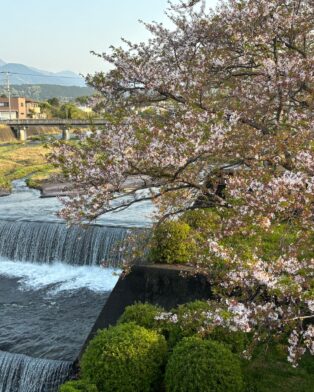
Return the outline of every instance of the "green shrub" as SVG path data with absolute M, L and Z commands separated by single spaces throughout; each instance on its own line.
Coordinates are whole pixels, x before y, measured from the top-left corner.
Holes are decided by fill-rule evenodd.
M 175 314 L 177 318 L 177 322 L 170 321 L 166 320 L 166 321 L 157 322 L 157 328 L 165 334 L 167 338 L 169 346 L 172 347 L 185 337 L 190 337 L 198 334 L 202 337 L 218 341 L 225 344 L 233 353 L 240 353 L 244 351 L 248 340 L 248 335 L 240 331 L 234 332 L 229 330 L 229 329 L 217 326 L 207 326 L 207 322 L 208 318 L 207 313 L 213 310 L 210 302 L 197 300 L 197 301 L 192 302 L 181 305 L 176 308 L 172 309 L 171 313 Z
M 170 321 L 161 322 L 162 329 L 165 331 L 169 345 L 171 348 L 179 341 L 185 337 L 189 337 L 197 334 L 200 329 L 204 326 L 207 319 L 206 313 L 211 309 L 209 303 L 205 301 L 195 301 L 181 305 L 176 308 L 172 309 L 171 313 L 174 313 L 177 317 L 177 323 Z
M 180 221 L 187 223 L 191 228 L 204 233 L 216 232 L 219 228 L 221 219 L 219 215 L 212 209 L 200 209 L 187 211 L 180 217 Z
M 209 339 L 218 341 L 225 344 L 233 353 L 241 354 L 245 349 L 249 341 L 248 334 L 241 331 L 230 331 L 229 329 L 222 327 L 215 327 L 208 335 Z
M 180 221 L 167 221 L 160 224 L 154 228 L 151 244 L 150 257 L 153 262 L 172 264 L 188 263 L 195 250 L 195 244 L 190 235 L 191 228 L 188 224 Z
M 207 340 L 202 340 L 196 337 L 184 338 L 175 348 L 166 367 L 165 381 L 166 391 L 171 392 L 238 392 L 242 391 L 243 385 L 242 375 L 240 363 L 237 357 L 227 348 L 222 344 L 218 342 Z
M 97 388 L 95 385 L 87 383 L 87 382 L 83 380 L 79 380 L 77 381 L 70 381 L 61 386 L 60 391 L 61 392 L 98 392 Z
M 99 391 L 134 392 L 147 392 L 153 390 L 153 386 L 157 386 L 161 376 L 161 371 L 167 352 L 167 345 L 164 337 L 154 331 L 150 331 L 133 323 L 127 323 L 118 325 L 105 330 L 99 331 L 97 335 L 90 343 L 82 358 L 81 363 L 82 378 L 96 385 Z
M 251 259 L 253 254 L 257 253 L 259 257 L 265 260 L 275 260 L 283 254 L 285 254 L 288 248 L 297 241 L 300 231 L 302 233 L 304 240 L 300 247 L 299 257 L 301 258 L 311 257 L 309 252 L 312 252 L 311 244 L 314 239 L 310 237 L 307 232 L 296 225 L 283 223 L 278 225 L 274 225 L 268 230 L 264 230 L 253 225 L 248 225 L 246 228 L 248 235 L 243 235 L 243 233 L 237 233 L 225 238 L 221 242 L 221 244 L 234 250 L 242 259 L 249 260 Z
M 139 303 L 129 306 L 127 306 L 124 312 L 117 323 L 126 323 L 133 322 L 140 326 L 144 327 L 148 329 L 154 329 L 157 325 L 155 318 L 159 313 L 164 311 L 164 309 L 160 307 L 148 303 L 142 304 L 143 303 Z

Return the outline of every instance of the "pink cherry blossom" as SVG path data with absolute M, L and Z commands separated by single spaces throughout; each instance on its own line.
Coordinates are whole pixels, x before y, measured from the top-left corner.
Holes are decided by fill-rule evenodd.
M 215 208 L 224 216 L 221 233 L 209 238 L 203 253 L 199 255 L 198 270 L 207 270 L 209 277 L 215 267 L 213 260 L 221 260 L 226 266 L 225 276 L 215 283 L 221 289 L 214 320 L 221 320 L 219 309 L 226 309 L 232 314 L 228 324 L 230 328 L 255 329 L 276 335 L 289 328 L 289 359 L 294 365 L 306 350 L 313 352 L 313 274 L 314 249 L 303 250 L 305 240 L 313 239 L 314 223 L 314 8 L 313 0 L 228 0 L 220 2 L 215 11 L 207 8 L 206 1 L 179 1 L 169 6 L 168 15 L 172 22 L 173 29 L 158 23 L 143 23 L 151 34 L 149 41 L 135 44 L 124 39 L 123 47 L 112 47 L 111 52 L 98 55 L 111 65 L 112 71 L 87 76 L 88 83 L 102 94 L 102 101 L 97 103 L 98 110 L 102 107 L 107 123 L 102 132 L 95 132 L 76 143 L 57 143 L 50 160 L 63 168 L 64 175 L 75 185 L 76 194 L 65 200 L 61 216 L 74 223 L 95 220 L 100 214 L 125 208 L 142 200 L 152 199 L 158 209 L 158 219 L 172 219 L 185 211 L 198 208 Z M 246 261 L 232 249 L 221 246 L 221 240 L 236 233 L 250 236 L 247 226 L 268 231 L 275 225 L 284 223 L 298 229 L 296 240 L 275 260 L 262 260 L 258 252 Z M 128 193 L 127 198 L 121 198 L 126 179 L 134 176 L 142 180 Z M 242 293 L 238 299 L 235 292 Z

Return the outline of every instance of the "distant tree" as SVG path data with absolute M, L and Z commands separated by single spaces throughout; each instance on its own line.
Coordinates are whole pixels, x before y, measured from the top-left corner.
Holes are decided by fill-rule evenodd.
M 53 112 L 54 116 L 63 119 L 87 119 L 89 118 L 88 114 L 80 109 L 73 103 L 67 103 L 60 106 L 59 109 Z
M 39 105 L 41 109 L 41 110 L 45 111 L 46 110 L 50 110 L 51 108 L 51 104 L 50 104 L 47 102 L 40 102 Z
M 47 102 L 39 102 L 39 106 L 41 110 L 41 113 L 43 113 L 48 117 L 46 118 L 51 118 L 52 116 L 52 106 Z
M 90 97 L 88 96 L 80 96 L 82 97 L 77 97 L 75 100 L 75 102 L 83 106 L 83 105 L 87 105 L 90 101 Z
M 89 119 L 88 114 L 83 111 L 77 107 L 74 103 L 68 103 L 60 104 L 56 105 L 57 101 L 60 102 L 56 97 L 52 99 L 41 103 L 40 106 L 43 112 L 45 112 L 49 118 L 70 119 Z
M 52 106 L 56 107 L 60 106 L 60 100 L 56 97 L 52 98 L 51 98 L 46 101 Z

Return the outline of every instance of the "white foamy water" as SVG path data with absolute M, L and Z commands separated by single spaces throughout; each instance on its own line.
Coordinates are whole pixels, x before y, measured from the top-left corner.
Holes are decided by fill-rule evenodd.
M 49 289 L 47 293 L 53 295 L 67 291 L 72 291 L 82 289 L 87 289 L 98 293 L 111 291 L 115 285 L 119 276 L 120 270 L 107 268 L 102 268 L 98 266 L 74 266 L 61 263 L 47 264 L 36 264 L 16 261 L 0 260 L 0 276 L 11 278 L 18 279 L 20 290 L 32 290 Z

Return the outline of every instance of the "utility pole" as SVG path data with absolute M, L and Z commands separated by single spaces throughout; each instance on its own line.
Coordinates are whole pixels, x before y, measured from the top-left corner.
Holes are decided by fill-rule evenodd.
M 7 72 L 7 86 L 9 106 L 9 117 L 10 121 L 12 119 L 11 110 L 11 99 L 10 82 L 10 74 L 11 73 Z

